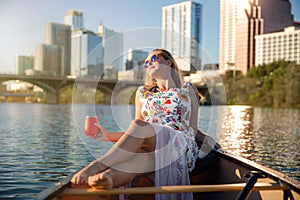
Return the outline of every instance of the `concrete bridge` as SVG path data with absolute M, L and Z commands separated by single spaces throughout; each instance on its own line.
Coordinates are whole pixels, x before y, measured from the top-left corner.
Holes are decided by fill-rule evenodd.
M 104 104 L 116 104 L 117 102 L 119 92 L 129 87 L 133 87 L 137 88 L 138 86 L 143 84 L 143 81 L 133 81 L 103 80 L 98 77 L 84 77 L 86 76 L 76 78 L 68 77 L 51 76 L 35 75 L 30 76 L 26 75 L 4 74 L 0 74 L 0 83 L 13 80 L 18 80 L 30 83 L 39 87 L 45 91 L 46 95 L 46 103 L 58 103 L 58 98 L 61 91 L 67 87 L 71 87 L 75 88 L 79 86 L 85 86 L 88 88 L 93 88 L 99 91 L 105 95 L 105 99 Z M 209 95 L 208 90 L 206 86 L 197 85 L 198 91 L 204 96 Z
M 18 80 L 30 83 L 39 87 L 45 91 L 46 95 L 46 103 L 58 103 L 58 97 L 60 92 L 67 87 L 72 87 L 75 85 L 84 85 L 87 87 L 94 87 L 98 90 L 105 95 L 106 98 L 105 103 L 110 104 L 112 103 L 110 99 L 113 93 L 117 94 L 118 92 L 127 87 L 136 87 L 142 83 L 138 82 L 121 81 L 113 80 L 101 80 L 97 77 L 81 77 L 77 78 L 67 77 L 60 77 L 56 76 L 56 77 L 37 75 L 31 76 L 24 75 L 4 74 L 0 74 L 0 83 L 13 80 Z M 116 84 L 118 84 L 117 92 L 115 88 Z

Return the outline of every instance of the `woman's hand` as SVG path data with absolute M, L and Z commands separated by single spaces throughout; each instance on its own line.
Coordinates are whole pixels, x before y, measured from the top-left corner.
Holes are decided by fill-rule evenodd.
M 109 141 L 108 136 L 109 134 L 104 127 L 99 124 L 95 123 L 95 126 L 97 126 L 99 131 L 99 137 L 95 138 L 98 140 L 103 141 Z
M 96 138 L 97 140 L 104 141 L 117 142 L 119 139 L 124 133 L 125 132 L 107 132 L 105 128 L 102 126 L 98 124 L 95 124 L 95 126 L 97 126 L 99 130 L 99 134 L 100 136 Z

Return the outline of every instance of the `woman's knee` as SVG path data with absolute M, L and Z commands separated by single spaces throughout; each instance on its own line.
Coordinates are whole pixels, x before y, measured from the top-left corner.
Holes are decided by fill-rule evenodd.
M 133 126 L 144 127 L 149 125 L 150 124 L 142 120 L 138 119 L 135 119 L 131 121 L 131 125 Z
M 155 136 L 155 131 L 153 127 L 149 123 L 145 122 L 142 120 L 138 119 L 134 119 L 130 124 L 129 128 L 127 132 L 129 134 L 138 137 L 147 138 Z

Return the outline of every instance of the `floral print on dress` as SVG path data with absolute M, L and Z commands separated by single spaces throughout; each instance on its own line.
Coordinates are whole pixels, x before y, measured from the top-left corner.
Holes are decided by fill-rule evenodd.
M 159 124 L 163 124 L 175 128 L 175 130 L 185 131 L 190 127 L 188 127 L 190 116 L 191 103 L 187 88 L 187 83 L 181 88 L 172 88 L 167 91 L 161 92 L 151 92 L 142 85 L 139 89 L 140 93 L 139 93 L 142 104 L 142 114 L 146 122 L 151 122 L 153 118 L 157 118 Z
M 187 82 L 180 88 L 171 88 L 166 91 L 152 92 L 143 86 L 138 88 L 139 92 L 139 96 L 142 106 L 141 110 L 144 121 L 170 127 L 170 128 L 174 130 L 174 135 L 179 133 L 185 135 L 186 142 L 180 142 L 176 139 L 173 144 L 176 149 L 181 151 L 185 151 L 186 159 L 186 163 L 182 163 L 178 164 L 178 168 L 184 164 L 188 166 L 189 172 L 193 169 L 198 155 L 199 149 L 195 141 L 194 134 L 194 130 L 189 125 L 191 114 L 191 100 L 189 95 L 188 86 L 192 84 Z M 184 144 L 187 146 L 179 146 Z

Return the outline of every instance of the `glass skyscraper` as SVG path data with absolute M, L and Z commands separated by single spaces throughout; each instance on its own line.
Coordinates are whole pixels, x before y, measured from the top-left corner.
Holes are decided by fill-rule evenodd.
M 84 29 L 84 25 L 83 12 L 80 11 L 70 10 L 68 12 L 67 10 L 66 16 L 64 18 L 64 24 L 69 25 L 70 25 L 72 30 L 83 29 Z
M 16 74 L 20 75 L 24 75 L 26 70 L 31 69 L 33 69 L 34 64 L 34 60 L 33 56 L 28 56 L 16 55 Z
M 34 70 L 38 71 L 44 75 L 55 76 L 62 76 L 63 62 L 63 48 L 62 46 L 52 45 L 42 44 L 39 44 L 35 45 L 35 51 L 34 66 Z
M 201 66 L 201 56 L 202 34 L 202 4 L 191 1 L 187 1 L 181 3 L 169 5 L 162 8 L 163 12 L 162 13 L 162 27 L 163 31 L 162 42 L 162 47 L 170 51 L 174 56 L 179 66 L 183 72 L 188 72 L 193 71 L 200 70 Z
M 63 52 L 62 58 L 62 62 L 63 62 L 62 66 L 62 70 L 60 74 L 58 75 L 65 76 L 70 75 L 71 67 L 70 62 L 71 64 L 71 26 L 63 24 L 56 23 L 50 22 L 45 25 L 44 32 L 44 40 L 46 44 L 60 46 L 62 49 L 62 54 Z
M 83 30 L 72 31 L 72 44 L 71 67 L 72 65 L 71 71 L 71 75 L 85 75 L 98 76 L 103 73 L 103 67 L 104 63 L 102 42 L 102 37 L 98 36 L 91 31 Z
M 115 69 L 117 69 L 121 71 L 125 69 L 123 62 L 123 56 L 122 58 L 123 52 L 123 46 L 124 42 L 123 33 L 120 32 L 106 27 L 101 23 L 98 27 L 98 31 L 97 35 L 101 37 L 102 37 L 102 46 L 104 50 L 104 67 L 112 65 Z

